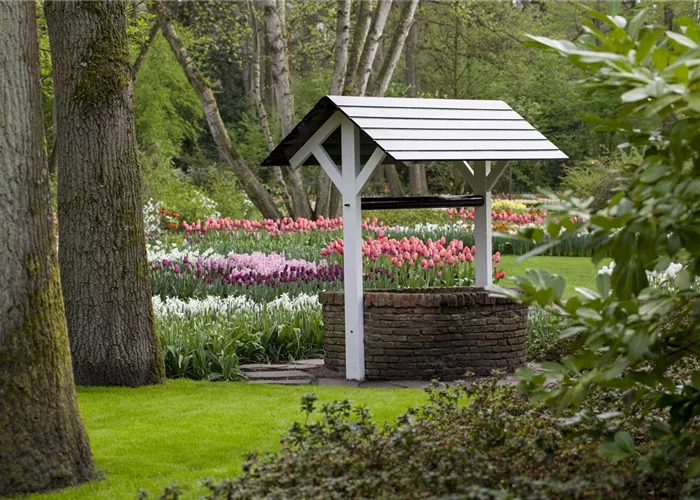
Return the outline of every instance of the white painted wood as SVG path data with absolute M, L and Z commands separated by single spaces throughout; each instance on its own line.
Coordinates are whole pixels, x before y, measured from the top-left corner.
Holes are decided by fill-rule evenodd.
M 500 140 L 422 140 L 418 139 L 400 140 L 379 140 L 375 139 L 378 145 L 387 151 L 396 152 L 419 151 L 489 151 L 497 150 L 500 151 L 528 151 L 555 150 L 557 149 L 549 140 L 528 140 L 522 141 L 498 139 Z
M 512 120 L 523 121 L 522 117 L 514 111 L 510 110 L 472 110 L 450 109 L 391 108 L 362 107 L 342 107 L 343 111 L 351 118 L 398 118 L 428 120 L 441 119 L 464 120 Z
M 466 162 L 454 162 L 455 167 L 470 186 L 474 186 L 474 172 L 470 165 Z
M 507 161 L 497 161 L 492 165 L 491 170 L 488 176 L 487 183 L 487 189 L 491 191 L 502 175 L 509 166 L 511 162 Z
M 565 154 L 558 150 L 536 151 L 501 151 L 494 150 L 490 151 L 417 151 L 399 152 L 387 151 L 388 154 L 397 160 L 418 162 L 419 161 L 446 160 L 451 160 L 455 161 L 462 160 L 533 160 L 556 159 L 564 159 L 568 158 Z
M 359 195 L 364 186 L 378 165 L 382 162 L 386 155 L 384 151 L 379 147 L 377 147 L 359 174 L 356 180 L 356 194 Z
M 475 207 L 474 231 L 476 251 L 475 262 L 475 284 L 479 287 L 485 287 L 491 285 L 493 276 L 492 257 L 492 234 L 491 211 L 491 192 L 487 187 L 488 178 L 491 168 L 491 161 L 486 161 L 473 164 L 474 170 L 474 183 L 472 187 L 474 194 L 483 196 L 484 200 L 483 206 Z
M 341 96 L 328 96 L 336 105 L 346 107 L 361 106 L 384 107 L 419 108 L 438 109 L 483 109 L 506 110 L 513 109 L 502 100 L 473 100 L 451 99 L 421 98 L 408 98 Z
M 344 285 L 345 319 L 346 376 L 347 380 L 365 380 L 363 307 L 362 237 L 361 226 L 361 200 L 357 186 L 357 178 L 360 173 L 360 129 L 347 119 L 343 119 L 341 125 L 342 155 L 342 187 L 344 227 L 343 231 L 344 245 Z
M 371 136 L 375 141 L 384 140 L 440 140 L 444 141 L 455 140 L 515 140 L 546 140 L 545 136 L 535 130 L 437 130 L 415 129 L 371 129 Z
M 317 145 L 311 150 L 314 157 L 318 160 L 319 164 L 332 181 L 337 188 L 342 191 L 342 187 L 343 183 L 342 174 L 340 170 L 322 145 Z
M 394 118 L 389 117 L 375 118 L 362 118 L 356 117 L 352 120 L 366 132 L 371 135 L 371 129 L 402 129 L 425 130 L 535 130 L 534 127 L 524 120 L 512 120 L 504 121 L 492 119 L 478 120 L 464 120 L 416 119 Z
M 337 129 L 344 117 L 343 113 L 337 110 L 324 124 L 320 126 L 316 132 L 306 141 L 289 160 L 290 165 L 295 168 L 303 164 L 311 155 L 314 147 L 318 145 L 322 145 L 325 140 Z

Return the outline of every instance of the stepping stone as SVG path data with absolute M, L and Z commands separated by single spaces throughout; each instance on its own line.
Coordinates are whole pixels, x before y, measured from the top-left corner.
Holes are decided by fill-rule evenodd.
M 310 380 L 315 378 L 313 375 L 299 370 L 282 370 L 280 371 L 255 371 L 245 374 L 252 380 L 281 380 L 285 379 L 290 380 Z
M 308 385 L 313 381 L 304 379 L 294 379 L 292 380 L 252 380 L 248 383 L 255 384 L 278 385 L 286 385 L 293 386 L 304 385 Z
M 303 365 L 311 367 L 316 367 L 325 365 L 324 364 L 324 360 L 319 358 L 316 358 L 312 359 L 307 359 L 295 361 L 293 364 L 298 365 Z
M 240 365 L 240 369 L 245 372 L 274 371 L 285 371 L 299 369 L 299 366 L 292 364 L 244 364 Z

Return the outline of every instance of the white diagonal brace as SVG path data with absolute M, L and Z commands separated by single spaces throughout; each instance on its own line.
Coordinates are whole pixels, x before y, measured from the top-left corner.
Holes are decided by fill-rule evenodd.
M 319 144 L 312 148 L 312 153 L 319 163 L 319 164 L 338 189 L 341 190 L 343 182 L 341 172 L 333 160 L 322 145 Z
M 295 168 L 303 164 L 313 152 L 313 148 L 318 145 L 322 145 L 329 136 L 339 127 L 344 116 L 341 111 L 336 111 L 299 149 L 289 160 L 290 165 Z
M 493 164 L 490 172 L 487 179 L 487 189 L 492 190 L 495 185 L 498 181 L 501 176 L 510 164 L 510 162 L 505 160 L 501 161 L 498 161 Z
M 475 176 L 474 171 L 467 161 L 461 162 L 455 162 L 454 166 L 455 166 L 462 176 L 470 186 L 474 190 L 474 184 Z
M 382 162 L 386 155 L 386 153 L 379 147 L 377 147 L 359 174 L 356 179 L 356 194 L 359 195 L 362 189 L 378 165 Z

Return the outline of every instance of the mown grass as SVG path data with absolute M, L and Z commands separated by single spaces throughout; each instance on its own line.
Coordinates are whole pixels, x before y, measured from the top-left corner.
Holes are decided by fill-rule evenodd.
M 313 392 L 319 397 L 319 404 L 347 398 L 355 404 L 367 405 L 379 423 L 393 419 L 411 406 L 420 405 L 426 398 L 424 391 L 408 389 L 378 389 L 308 386 L 270 386 L 241 383 L 196 382 L 187 380 L 169 380 L 165 384 L 137 389 L 117 388 L 78 388 L 78 394 L 81 413 L 89 435 L 96 463 L 104 476 L 103 480 L 59 492 L 28 497 L 41 500 L 94 499 L 135 499 L 139 488 L 155 493 L 161 488 L 176 482 L 186 489 L 186 498 L 197 498 L 199 480 L 209 477 L 219 479 L 239 473 L 244 454 L 254 451 L 271 451 L 279 449 L 279 441 L 293 423 L 304 418 L 299 411 L 299 400 L 304 393 Z
M 565 295 L 568 296 L 575 294 L 574 287 L 580 287 L 595 288 L 595 282 L 598 268 L 608 262 L 604 262 L 599 266 L 594 265 L 589 257 L 563 257 L 541 256 L 532 257 L 523 262 L 516 262 L 519 257 L 511 255 L 506 255 L 502 257 L 500 268 L 506 272 L 507 277 L 518 275 L 525 275 L 526 269 L 543 269 L 548 271 L 553 274 L 558 274 L 564 277 L 566 281 Z M 508 285 L 508 279 L 503 284 Z

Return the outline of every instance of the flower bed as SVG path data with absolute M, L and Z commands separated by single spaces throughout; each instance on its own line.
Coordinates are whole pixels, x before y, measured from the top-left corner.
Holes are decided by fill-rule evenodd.
M 453 380 L 463 377 L 467 371 L 486 376 L 495 368 L 512 371 L 526 362 L 527 306 L 515 303 L 507 299 L 492 297 L 481 288 L 429 288 L 424 289 L 378 290 L 366 292 L 364 301 L 365 357 L 366 376 L 368 380 L 415 379 L 430 379 Z M 324 292 L 319 295 L 323 310 L 325 363 L 328 368 L 345 373 L 345 337 L 344 298 L 342 292 Z

